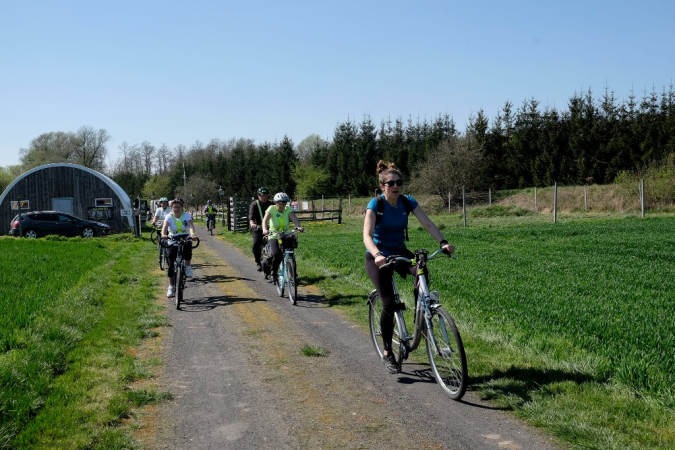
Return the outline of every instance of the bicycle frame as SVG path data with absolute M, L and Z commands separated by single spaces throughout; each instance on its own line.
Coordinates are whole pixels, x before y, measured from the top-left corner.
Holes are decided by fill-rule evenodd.
M 426 318 L 426 325 L 428 325 L 428 318 L 431 314 L 430 309 L 430 297 L 426 277 L 423 273 L 423 269 L 418 267 L 418 278 L 419 282 L 418 295 L 415 302 L 414 323 L 414 329 L 412 334 L 409 334 L 402 309 L 398 309 L 395 313 L 398 317 L 404 336 L 399 336 L 403 344 L 402 349 L 402 357 L 406 360 L 409 353 L 417 349 L 422 340 L 422 317 Z M 396 303 L 402 304 L 395 280 L 395 276 L 392 272 L 392 285 L 395 295 Z
M 422 341 L 423 331 L 431 327 L 430 320 L 432 314 L 432 310 L 441 304 L 432 298 L 424 272 L 427 261 L 433 258 L 443 250 L 439 250 L 428 257 L 426 251 L 416 254 L 417 261 L 402 257 L 396 257 L 391 261 L 402 261 L 417 264 L 418 289 L 417 287 L 418 294 L 415 300 L 414 323 L 414 328 L 412 334 L 409 333 L 404 317 L 403 310 L 399 308 L 395 313 L 400 324 L 404 335 L 400 336 L 401 344 L 401 354 L 404 359 L 407 359 L 409 353 L 417 349 Z M 395 273 L 392 273 L 392 285 L 396 303 L 405 305 L 400 298 L 395 278 Z

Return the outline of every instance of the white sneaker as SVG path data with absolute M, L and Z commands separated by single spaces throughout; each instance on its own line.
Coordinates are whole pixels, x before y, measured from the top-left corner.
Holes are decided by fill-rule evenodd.
M 173 286 L 169 286 L 167 292 L 167 297 L 170 298 L 174 297 L 175 293 L 174 287 Z
M 193 276 L 193 271 L 191 266 L 186 266 L 185 270 L 185 274 L 188 278 L 192 278 Z

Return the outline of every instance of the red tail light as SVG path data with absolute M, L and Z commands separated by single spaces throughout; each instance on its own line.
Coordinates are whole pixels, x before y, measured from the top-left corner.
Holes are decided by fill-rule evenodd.
M 12 223 L 12 228 L 14 228 L 15 229 L 19 227 L 19 221 L 17 220 Z

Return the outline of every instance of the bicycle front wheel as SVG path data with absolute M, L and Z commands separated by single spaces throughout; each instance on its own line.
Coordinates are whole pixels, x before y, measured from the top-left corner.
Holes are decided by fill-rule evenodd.
M 458 400 L 462 398 L 467 388 L 468 376 L 466 357 L 461 338 L 453 319 L 445 309 L 438 307 L 433 314 L 430 320 L 431 329 L 427 329 L 425 334 L 427 351 L 431 367 L 438 384 L 451 399 Z
M 160 246 L 159 255 L 159 259 L 160 269 L 163 271 L 167 266 L 167 251 L 169 251 L 165 248 Z
M 284 279 L 285 265 L 283 260 L 278 269 L 278 273 L 277 277 L 275 281 L 277 291 L 280 297 L 283 297 L 284 293 L 285 285 L 285 277 Z
M 380 323 L 380 320 L 383 308 L 381 299 L 378 293 L 374 289 L 369 296 L 369 323 L 372 341 L 380 359 L 383 357 L 384 345 Z M 398 311 L 394 316 L 394 327 L 392 340 L 391 351 L 395 358 L 396 362 L 400 368 L 402 361 L 402 348 L 405 344 L 401 340 L 403 332 L 399 317 Z
M 185 276 L 182 265 L 177 265 L 175 271 L 176 269 L 175 278 L 175 301 L 176 309 L 180 309 L 180 304 L 182 303 L 183 299 L 184 278 Z
M 286 266 L 285 275 L 287 282 L 289 300 L 293 305 L 297 305 L 297 298 L 296 275 L 294 261 L 290 258 Z
M 159 236 L 157 235 L 159 234 L 157 230 L 156 229 L 152 229 L 150 233 L 150 239 L 153 244 L 157 245 L 158 243 Z

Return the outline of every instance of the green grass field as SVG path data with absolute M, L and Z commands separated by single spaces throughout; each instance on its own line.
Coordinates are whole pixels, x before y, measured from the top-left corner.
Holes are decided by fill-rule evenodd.
M 455 318 L 467 348 L 471 390 L 543 428 L 577 448 L 675 448 L 675 301 L 675 233 L 675 217 L 563 219 L 556 225 L 538 215 L 517 216 L 471 220 L 470 227 L 463 227 L 457 215 L 433 216 L 447 239 L 456 246 L 458 260 L 443 259 L 430 263 L 432 288 L 439 290 L 442 302 Z M 319 285 L 334 307 L 341 308 L 365 326 L 366 315 L 365 296 L 373 288 L 363 269 L 362 218 L 349 218 L 344 225 L 305 222 L 308 232 L 301 236 L 297 253 L 301 282 Z M 437 243 L 411 217 L 409 248 L 437 249 Z M 250 245 L 249 235 L 229 234 L 225 237 L 247 251 Z M 411 301 L 411 288 L 402 292 Z
M 148 242 L 120 236 L 101 239 L 0 239 L 0 250 L 5 256 L 0 262 L 0 421 L 0 448 L 92 448 L 119 449 L 134 448 L 135 444 L 119 425 L 129 417 L 133 408 L 166 397 L 163 393 L 128 388 L 131 383 L 150 376 L 150 367 L 158 361 L 140 361 L 128 351 L 143 338 L 157 333 L 153 329 L 166 323 L 154 301 L 157 291 L 157 277 L 150 274 L 155 250 Z

